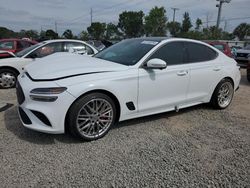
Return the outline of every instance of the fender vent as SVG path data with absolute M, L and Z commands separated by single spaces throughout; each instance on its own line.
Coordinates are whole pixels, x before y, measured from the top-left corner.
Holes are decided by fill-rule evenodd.
M 126 104 L 127 108 L 131 111 L 134 111 L 135 109 L 134 103 L 131 101 L 132 102 L 127 102 Z

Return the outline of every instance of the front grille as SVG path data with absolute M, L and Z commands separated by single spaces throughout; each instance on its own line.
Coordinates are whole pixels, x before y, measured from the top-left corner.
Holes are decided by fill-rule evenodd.
M 29 118 L 26 113 L 25 113 L 21 107 L 18 108 L 20 116 L 23 122 L 23 123 L 28 125 L 32 124 L 31 120 Z
M 249 53 L 237 53 L 237 57 L 240 57 L 247 58 L 248 54 Z
M 16 87 L 16 92 L 18 103 L 21 104 L 25 101 L 25 97 L 22 89 L 18 81 L 17 80 Z

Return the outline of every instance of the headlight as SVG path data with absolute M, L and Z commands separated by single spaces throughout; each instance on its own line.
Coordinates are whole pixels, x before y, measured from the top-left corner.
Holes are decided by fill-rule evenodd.
M 54 87 L 52 88 L 36 88 L 30 91 L 32 92 L 29 93 L 38 94 L 44 94 L 48 95 L 53 94 L 59 94 L 65 91 L 66 90 L 68 89 L 65 87 Z
M 30 97 L 32 100 L 44 102 L 53 102 L 57 100 L 58 96 L 49 96 L 52 95 L 59 94 L 64 92 L 68 88 L 64 87 L 55 87 L 51 88 L 36 88 L 30 91 L 32 92 L 29 92 L 36 95 L 30 95 Z
M 42 96 L 34 95 L 30 95 L 30 98 L 35 101 L 46 102 L 52 102 L 56 101 L 58 97 L 56 96 Z

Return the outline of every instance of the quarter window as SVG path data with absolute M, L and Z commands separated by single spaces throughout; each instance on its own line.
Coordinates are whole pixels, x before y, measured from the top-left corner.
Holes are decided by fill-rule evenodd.
M 166 65 L 174 65 L 183 64 L 185 61 L 185 51 L 184 46 L 182 42 L 170 42 L 156 51 L 150 58 L 151 59 L 157 58 L 163 60 L 168 64 Z
M 190 63 L 200 62 L 209 61 L 215 59 L 217 56 L 217 52 L 216 52 L 210 48 L 204 45 L 196 43 L 189 42 L 185 42 L 185 45 L 187 49 L 188 55 L 188 57 L 187 62 Z

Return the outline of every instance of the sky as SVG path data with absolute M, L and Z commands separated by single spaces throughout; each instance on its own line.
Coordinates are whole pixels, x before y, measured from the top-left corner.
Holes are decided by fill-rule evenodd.
M 151 8 L 155 6 L 162 6 L 166 9 L 168 20 L 173 21 L 173 14 L 172 7 L 179 8 L 179 9 L 176 13 L 176 21 L 181 22 L 183 17 L 184 12 L 189 12 L 191 18 L 194 26 L 196 18 L 200 18 L 204 22 L 203 26 L 207 28 L 207 20 L 209 21 L 208 25 L 215 25 L 217 17 L 218 9 L 216 6 L 217 2 L 216 0 L 94 0 L 24 0 L 0 0 L 0 27 L 6 27 L 15 31 L 19 31 L 22 29 L 33 29 L 38 31 L 57 28 L 58 33 L 61 34 L 67 29 L 71 29 L 73 33 L 77 35 L 88 27 L 91 21 L 90 11 L 92 7 L 93 22 L 111 22 L 117 24 L 119 15 L 124 11 L 134 11 L 143 10 L 144 14 L 148 14 Z M 222 9 L 222 21 L 220 26 L 227 31 L 231 32 L 237 25 L 243 22 L 250 23 L 250 0 L 232 0 L 229 4 L 225 3 Z

